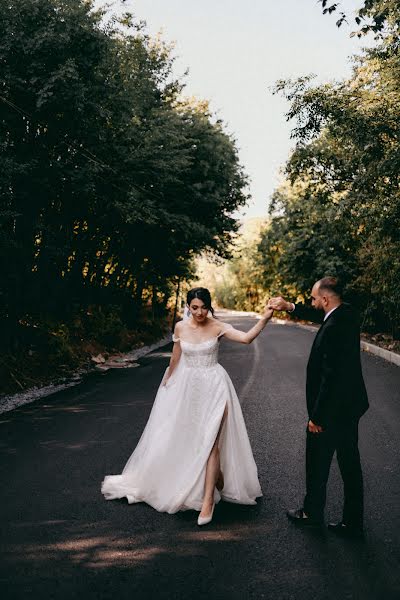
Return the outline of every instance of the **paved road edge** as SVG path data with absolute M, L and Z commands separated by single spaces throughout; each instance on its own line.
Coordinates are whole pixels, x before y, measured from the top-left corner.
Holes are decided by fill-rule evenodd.
M 35 401 L 55 394 L 66 389 L 79 385 L 87 376 L 96 372 L 95 368 L 85 370 L 81 370 L 72 375 L 63 382 L 59 384 L 55 383 L 44 386 L 32 387 L 16 394 L 5 395 L 0 398 L 0 415 Z M 129 357 L 131 361 L 136 360 L 158 349 L 171 343 L 172 339 L 171 334 L 168 334 L 153 344 L 136 349 L 126 353 L 125 356 Z M 107 370 L 111 370 L 115 367 L 111 367 Z

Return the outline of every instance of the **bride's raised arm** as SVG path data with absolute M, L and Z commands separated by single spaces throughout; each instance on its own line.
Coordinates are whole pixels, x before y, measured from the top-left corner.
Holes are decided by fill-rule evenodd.
M 273 315 L 273 309 L 266 307 L 261 317 L 257 322 L 250 330 L 246 332 L 236 329 L 231 326 L 227 326 L 221 331 L 221 335 L 230 340 L 245 344 L 250 344 L 260 333 L 264 328 Z

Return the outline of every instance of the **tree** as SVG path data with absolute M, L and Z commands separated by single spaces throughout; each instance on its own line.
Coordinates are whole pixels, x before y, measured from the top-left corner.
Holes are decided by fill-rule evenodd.
M 143 320 L 142 308 L 151 305 L 152 315 L 162 314 L 178 279 L 192 276 L 194 256 L 205 250 L 226 257 L 228 245 L 238 226 L 232 214 L 247 201 L 245 174 L 239 162 L 235 141 L 226 131 L 223 122 L 214 118 L 205 102 L 188 101 L 183 96 L 184 84 L 172 75 L 173 55 L 170 47 L 160 39 L 152 39 L 130 14 L 108 19 L 106 11 L 95 11 L 90 0 L 9 0 L 0 5 L 0 156 L 3 168 L 0 174 L 0 257 L 2 273 L 0 304 L 4 348 L 29 348 L 30 341 L 25 339 L 39 330 L 51 335 L 62 325 L 67 333 L 75 321 L 84 326 L 98 312 L 112 311 L 120 321 L 137 328 Z
M 303 78 L 293 82 L 278 82 L 277 91 L 284 93 L 292 104 L 287 117 L 297 122 L 292 134 L 297 140 L 297 145 L 286 166 L 287 182 L 276 194 L 271 209 L 273 218 L 271 226 L 264 236 L 262 247 L 278 246 L 280 254 L 275 269 L 284 274 L 300 295 L 305 295 L 312 282 L 327 273 L 340 275 L 347 285 L 347 292 L 364 310 L 369 326 L 390 330 L 397 335 L 400 325 L 399 305 L 400 273 L 397 257 L 400 252 L 399 230 L 400 222 L 399 172 L 400 160 L 399 134 L 400 124 L 399 56 L 393 34 L 395 28 L 387 20 L 387 30 L 382 42 L 376 48 L 366 51 L 358 60 L 351 80 L 314 87 L 310 78 Z
M 400 25 L 400 19 L 399 8 L 397 0 L 364 0 L 355 15 L 354 20 L 359 27 L 358 31 L 352 34 L 360 37 L 373 31 L 377 39 L 380 38 L 394 37 L 398 32 Z M 347 19 L 347 14 L 341 10 L 343 2 L 331 2 L 331 0 L 317 0 L 322 4 L 323 14 L 332 14 L 339 10 L 339 17 L 336 24 L 339 28 Z

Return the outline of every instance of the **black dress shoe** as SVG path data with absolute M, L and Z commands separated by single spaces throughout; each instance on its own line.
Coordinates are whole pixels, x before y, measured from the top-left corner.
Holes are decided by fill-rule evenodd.
M 300 509 L 290 510 L 287 511 L 287 516 L 289 520 L 301 526 L 319 527 L 323 526 L 323 521 L 312 518 L 307 515 L 301 507 Z
M 338 535 L 344 537 L 354 539 L 361 539 L 364 537 L 364 533 L 362 527 L 358 527 L 347 525 L 342 522 L 337 523 L 328 523 L 328 529 Z

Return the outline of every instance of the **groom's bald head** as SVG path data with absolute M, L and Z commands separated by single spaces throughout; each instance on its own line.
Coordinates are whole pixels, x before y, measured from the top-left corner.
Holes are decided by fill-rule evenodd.
M 341 303 L 342 287 L 337 278 L 328 276 L 321 279 L 314 284 L 311 294 L 312 305 L 317 309 L 322 310 L 326 313 L 334 307 Z
M 326 294 L 337 297 L 339 299 L 341 299 L 343 290 L 340 281 L 335 277 L 327 276 L 317 281 L 315 284 L 320 294 Z

